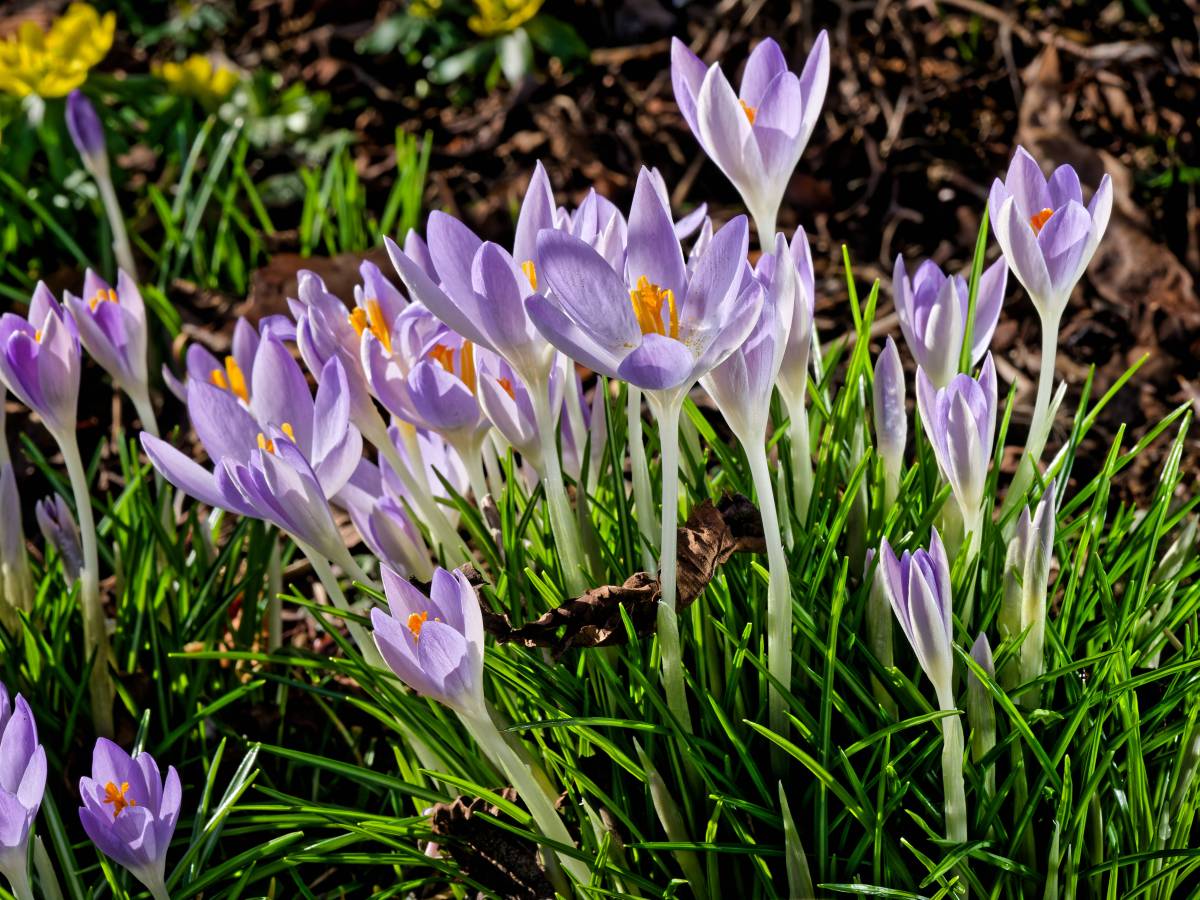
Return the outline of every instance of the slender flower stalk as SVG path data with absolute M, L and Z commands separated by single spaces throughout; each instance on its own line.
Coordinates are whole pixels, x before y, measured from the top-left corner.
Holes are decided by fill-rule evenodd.
M 385 566 L 382 571 L 389 610 L 372 609 L 371 620 L 376 645 L 389 668 L 408 687 L 453 709 L 485 753 L 498 765 L 516 788 L 543 834 L 557 843 L 573 847 L 573 839 L 555 809 L 555 799 L 539 781 L 527 763 L 505 742 L 488 709 L 483 694 L 484 633 L 480 607 L 475 592 L 462 573 L 436 569 L 428 597 Z M 588 884 L 590 877 L 588 866 L 572 856 L 561 857 L 562 866 L 581 884 Z
M 655 556 L 659 549 L 659 518 L 657 508 L 653 501 L 649 469 L 643 440 L 642 395 L 641 389 L 631 384 L 627 388 L 627 434 L 635 507 L 641 541 L 640 543 L 644 568 L 648 571 L 655 569 Z
M 934 686 L 939 709 L 956 714 L 942 717 L 943 743 L 942 764 L 947 840 L 961 846 L 967 839 L 967 820 L 963 768 L 964 738 L 961 719 L 957 713 L 953 691 L 952 604 L 949 560 L 937 531 L 932 529 L 929 550 L 920 549 L 913 553 L 906 552 L 898 559 L 885 538 L 880 549 L 880 564 L 888 597 L 896 617 L 926 676 Z
M 1002 514 L 1022 502 L 1047 439 L 1051 422 L 1051 397 L 1060 323 L 1072 292 L 1090 262 L 1106 230 L 1112 207 L 1112 184 L 1106 173 L 1085 208 L 1079 176 L 1069 164 L 1058 167 L 1047 180 L 1035 158 L 1022 147 L 1018 147 L 1004 179 L 994 180 L 988 200 L 992 228 L 1010 269 L 1027 291 L 1042 321 L 1042 353 L 1036 400 L 1025 449 L 1008 493 Z
M 66 119 L 69 132 L 86 169 L 96 182 L 113 235 L 113 248 L 119 267 L 136 279 L 137 271 L 124 221 L 124 216 L 112 181 L 103 128 L 95 109 L 84 93 L 77 88 L 67 96 Z

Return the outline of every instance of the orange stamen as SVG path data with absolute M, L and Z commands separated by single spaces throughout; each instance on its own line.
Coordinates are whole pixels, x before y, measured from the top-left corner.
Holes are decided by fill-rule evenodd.
M 350 313 L 349 320 L 360 339 L 367 330 L 381 342 L 387 352 L 391 353 L 391 340 L 390 329 L 384 318 L 383 310 L 378 300 L 373 298 L 366 300 L 365 307 L 357 307 Z
M 1044 208 L 1030 218 L 1030 224 L 1036 234 L 1039 234 L 1046 223 L 1052 216 L 1054 211 L 1049 208 Z
M 535 264 L 533 260 L 527 260 L 521 264 L 521 269 L 529 280 L 532 290 L 538 291 L 538 282 Z
M 639 277 L 635 288 L 630 291 L 630 298 L 640 328 L 643 334 L 655 333 L 669 336 L 674 339 L 678 339 L 678 318 L 673 291 L 669 289 L 662 289 L 643 275 Z M 662 305 L 665 300 L 668 311 L 668 322 L 664 324 L 662 312 Z
M 275 454 L 275 447 L 273 441 L 265 437 L 265 435 L 260 431 L 257 436 L 257 444 L 258 448 L 272 454 Z
M 227 389 L 244 402 L 249 403 L 249 394 L 247 384 L 243 373 L 235 358 L 231 355 L 225 357 L 226 383 L 217 385 Z
M 509 395 L 509 396 L 515 400 L 515 391 L 511 380 L 502 376 L 501 378 L 497 379 L 499 384 Z
M 129 788 L 129 782 L 122 782 L 119 788 L 110 780 L 105 786 L 105 794 L 102 803 L 112 803 L 114 819 L 127 807 L 136 806 L 136 801 L 125 796 Z
M 749 105 L 743 100 L 739 100 L 745 114 L 751 125 L 753 125 L 755 121 L 757 113 L 757 109 L 754 107 Z
M 414 639 L 419 639 L 420 633 L 426 620 L 428 619 L 428 614 L 425 610 L 423 612 L 410 614 L 406 622 L 407 627 L 413 635 Z
M 472 394 L 475 394 L 477 380 L 474 356 L 473 343 L 469 341 L 464 341 L 461 350 L 461 378 Z

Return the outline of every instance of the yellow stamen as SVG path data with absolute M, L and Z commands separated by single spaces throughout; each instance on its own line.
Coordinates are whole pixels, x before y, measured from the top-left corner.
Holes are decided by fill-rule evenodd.
M 295 443 L 295 436 L 293 428 L 291 424 L 285 421 L 281 426 L 281 430 L 291 442 Z
M 456 371 L 454 363 L 454 349 L 444 344 L 437 344 L 429 352 L 429 357 L 441 365 L 448 373 L 458 376 L 473 394 L 476 392 L 477 380 L 477 374 L 474 359 L 474 350 L 473 343 L 469 341 L 464 341 L 459 352 L 459 371 Z
M 509 395 L 509 396 L 515 400 L 515 391 L 511 380 L 504 377 L 498 379 L 499 384 Z
M 227 389 L 244 402 L 249 403 L 249 393 L 244 375 L 234 356 L 230 355 L 224 359 L 227 378 Z
M 420 634 L 424 624 L 428 618 L 428 614 L 425 610 L 423 612 L 410 614 L 406 624 L 415 639 L 419 639 Z
M 461 378 L 472 394 L 475 394 L 477 379 L 474 358 L 473 343 L 469 341 L 464 341 L 461 350 Z
M 442 344 L 436 344 L 429 352 L 430 358 L 437 362 L 448 372 L 453 374 L 454 370 L 453 363 L 453 351 L 448 345 Z
M 118 296 L 115 290 L 110 288 L 106 289 L 99 289 L 93 297 L 88 301 L 90 310 L 95 311 L 100 302 L 118 302 Z
M 1046 223 L 1052 216 L 1054 211 L 1049 208 L 1044 208 L 1030 218 L 1030 224 L 1036 234 L 1039 234 Z
M 229 391 L 229 384 L 226 378 L 224 370 L 220 368 L 213 368 L 210 374 L 210 382 L 214 385 L 223 390 Z
M 635 288 L 630 291 L 630 299 L 642 334 L 656 333 L 669 336 L 674 339 L 678 339 L 678 318 L 673 291 L 669 289 L 662 289 L 643 275 L 639 277 Z M 668 321 L 664 324 L 662 313 L 663 301 L 667 303 Z
M 391 342 L 390 329 L 385 320 L 381 304 L 374 298 L 366 300 L 365 307 L 357 307 L 350 313 L 349 320 L 360 339 L 364 332 L 368 331 L 381 342 L 387 352 L 391 353 Z
M 129 788 L 129 782 L 122 782 L 119 788 L 110 780 L 105 786 L 105 794 L 102 803 L 112 803 L 114 819 L 127 807 L 136 806 L 136 801 L 125 796 Z
M 41 330 L 35 330 L 34 338 L 35 342 L 40 344 L 42 339 L 43 333 Z
M 521 269 L 529 280 L 532 290 L 538 291 L 538 282 L 535 264 L 533 260 L 527 260 L 521 264 Z
M 757 113 L 757 109 L 754 107 L 749 105 L 743 100 L 739 100 L 745 114 L 751 125 L 753 125 L 755 121 Z
M 275 447 L 273 441 L 265 437 L 265 435 L 260 431 L 257 436 L 257 444 L 258 448 L 272 454 L 275 454 Z

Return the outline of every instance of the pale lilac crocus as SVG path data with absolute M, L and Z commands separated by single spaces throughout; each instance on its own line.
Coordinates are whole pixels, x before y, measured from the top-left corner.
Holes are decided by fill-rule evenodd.
M 153 757 L 144 751 L 131 756 L 111 741 L 100 738 L 94 748 L 91 775 L 80 778 L 79 788 L 82 805 L 78 813 L 85 832 L 100 851 L 125 868 L 159 900 L 168 898 L 165 879 L 166 860 L 178 821 L 182 798 L 180 779 L 174 767 L 170 765 L 164 780 Z
M 61 560 L 64 575 L 68 584 L 73 584 L 78 577 L 82 566 L 82 549 L 79 529 L 72 513 L 64 498 L 57 493 L 35 503 L 35 516 L 40 530 L 48 545 L 54 546 Z
M 945 387 L 958 372 L 969 312 L 969 285 L 964 276 L 947 276 L 935 262 L 926 259 L 909 278 L 902 256 L 897 255 L 893 277 L 894 302 L 902 333 L 913 357 L 937 388 Z M 978 286 L 973 329 L 970 341 L 970 365 L 977 364 L 986 352 L 998 321 L 1007 285 L 1007 264 L 1001 258 L 983 271 Z
M 33 293 L 27 318 L 8 312 L 0 316 L 0 381 L 26 406 L 38 415 L 57 440 L 74 442 L 81 366 L 81 352 L 75 325 L 44 284 L 39 282 Z
M 332 501 L 348 512 L 357 530 L 372 553 L 384 563 L 408 576 L 428 580 L 433 573 L 423 539 L 412 519 L 403 499 L 389 489 L 378 466 L 364 458 L 359 463 L 351 477 Z
M 884 472 L 884 510 L 892 508 L 898 494 L 907 438 L 906 381 L 898 350 L 890 335 L 876 362 L 873 383 L 873 410 L 877 453 L 882 460 Z
M 480 357 L 478 367 L 478 392 L 480 405 L 490 421 L 503 437 L 540 476 L 543 470 L 543 462 L 533 400 L 529 389 L 516 372 L 499 356 L 484 351 Z M 548 390 L 551 394 L 550 402 L 552 409 L 562 405 L 561 369 L 557 366 L 551 374 Z M 569 430 L 564 428 L 564 466 L 567 454 L 566 440 Z
M 1001 637 L 1010 640 L 1022 640 L 1019 654 L 1014 664 L 1005 667 L 1003 674 L 1006 686 L 1011 689 L 1020 684 L 1030 684 L 1043 674 L 1049 576 L 1052 562 L 1056 523 L 1055 483 L 1051 481 L 1046 487 L 1036 508 L 1024 507 L 1018 519 L 1016 531 L 1008 547 L 1005 566 L 1004 591 L 998 621 Z M 1020 693 L 1020 702 L 1028 708 L 1035 707 L 1041 696 L 1040 688 L 1034 686 Z
M 89 354 L 132 400 L 145 430 L 157 435 L 157 422 L 149 394 L 147 363 L 147 323 L 145 305 L 137 284 L 125 271 L 119 271 L 115 289 L 90 269 L 85 274 L 82 298 L 66 291 L 64 301 L 76 325 L 80 341 Z
M 978 380 L 964 374 L 956 375 L 945 388 L 937 389 L 921 368 L 917 372 L 917 393 L 918 407 L 925 432 L 933 448 L 940 470 L 950 485 L 967 533 L 972 536 L 967 558 L 972 558 L 979 546 L 987 475 L 993 449 L 997 408 L 997 388 L 995 367 L 990 352 L 986 357 Z
M 8 880 L 17 900 L 32 900 L 33 894 L 29 877 L 29 843 L 32 827 L 43 797 L 47 774 L 45 751 L 39 741 L 34 716 L 26 700 L 19 694 L 12 701 L 5 685 L 0 682 L 0 871 Z
M 794 271 L 792 282 L 794 294 L 792 319 L 776 385 L 789 418 L 788 433 L 792 472 L 792 505 L 795 516 L 803 522 L 807 515 L 811 497 L 813 477 L 807 404 L 809 369 L 815 330 L 814 320 L 815 284 L 811 251 L 805 230 L 798 226 L 789 245 L 790 258 Z
M 787 60 L 778 44 L 771 38 L 763 39 L 749 55 L 737 93 L 717 63 L 708 67 L 678 38 L 672 40 L 671 73 L 675 97 L 681 113 L 704 150 L 737 188 L 758 229 L 760 243 L 766 251 L 774 242 L 776 216 L 791 177 L 818 120 L 829 78 L 829 50 L 827 33 L 820 32 L 799 76 L 788 70 Z
M 769 566 L 767 621 L 767 668 L 780 685 L 769 689 L 770 725 L 774 732 L 785 736 L 789 731 L 785 698 L 790 688 L 792 663 L 792 624 L 791 581 L 784 549 L 772 479 L 765 443 L 772 395 L 785 352 L 796 299 L 795 272 L 787 242 L 782 234 L 776 236 L 774 254 L 763 254 L 754 273 L 755 288 L 763 296 L 759 318 L 745 341 L 701 380 L 745 450 L 761 512 Z
M 885 538 L 882 542 L 879 559 L 883 585 L 897 620 L 924 673 L 934 687 L 939 710 L 956 713 L 953 685 L 954 656 L 951 583 L 949 559 L 936 529 L 931 529 L 929 550 L 905 551 L 899 559 Z M 960 715 L 952 714 L 941 719 L 944 741 L 942 760 L 947 838 L 957 844 L 967 840 L 966 803 L 962 769 L 964 742 Z

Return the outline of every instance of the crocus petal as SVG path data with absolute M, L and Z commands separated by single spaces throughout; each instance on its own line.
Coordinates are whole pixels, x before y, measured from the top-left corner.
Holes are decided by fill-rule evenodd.
M 768 86 L 780 75 L 787 72 L 787 62 L 776 40 L 768 37 L 758 43 L 748 58 L 739 91 L 740 99 L 752 107 L 760 107 Z
M 682 386 L 692 374 L 696 361 L 691 352 L 679 341 L 654 333 L 644 335 L 641 343 L 624 358 L 617 370 L 617 376 L 633 385 L 648 390 L 664 390 Z
M 285 346 L 276 337 L 270 336 L 261 340 L 251 372 L 250 409 L 263 431 L 270 427 L 281 428 L 286 422 L 293 430 L 296 442 L 306 454 L 312 453 L 314 416 L 312 395 L 300 367 Z
M 626 267 L 626 281 L 635 285 L 642 276 L 661 289 L 672 291 L 677 302 L 687 291 L 686 272 L 682 252 L 675 231 L 669 208 L 655 189 L 652 177 L 644 166 L 639 173 L 630 211 L 628 226 L 628 247 Z
M 699 129 L 696 109 L 699 92 L 707 72 L 705 64 L 678 37 L 673 37 L 671 43 L 671 73 L 674 96 L 683 116 L 693 133 L 699 135 Z
M 610 360 L 619 358 L 618 349 L 638 343 L 641 334 L 625 284 L 598 253 L 579 239 L 560 231 L 544 231 L 538 235 L 538 253 L 545 279 L 562 310 L 597 344 L 605 349 Z

